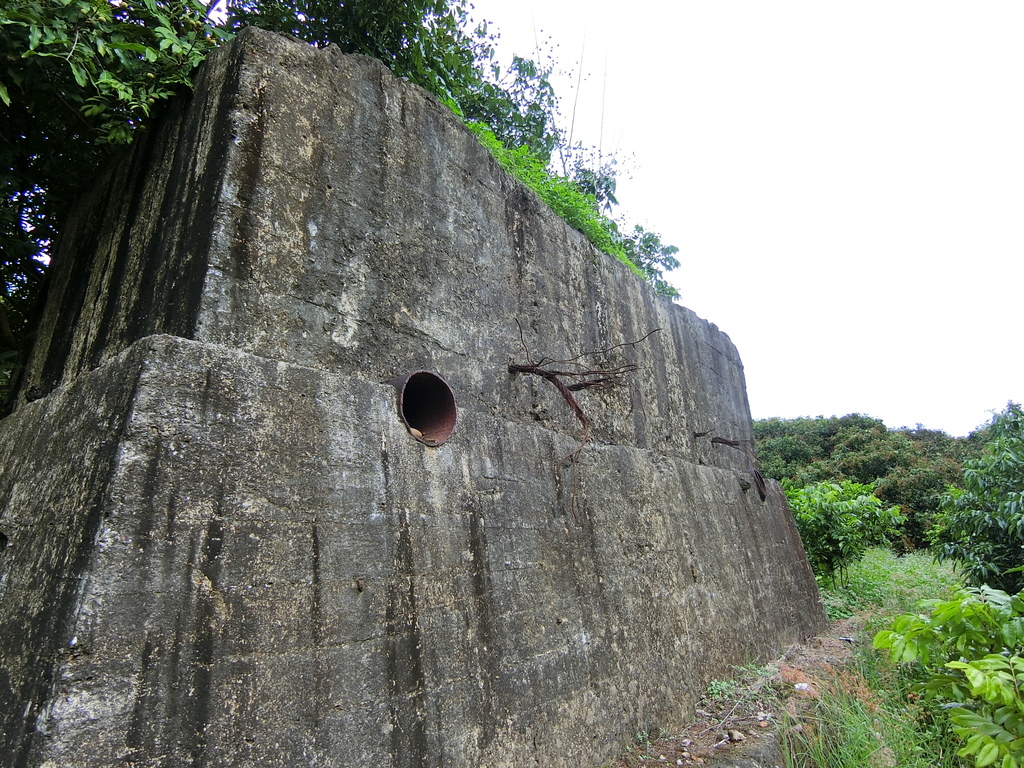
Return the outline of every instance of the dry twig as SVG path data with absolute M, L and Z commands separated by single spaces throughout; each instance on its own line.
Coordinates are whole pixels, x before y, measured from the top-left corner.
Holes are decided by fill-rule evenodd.
M 522 325 L 516 320 L 526 362 L 521 364 L 511 360 L 508 367 L 510 373 L 520 373 L 536 375 L 550 382 L 564 399 L 584 429 L 579 445 L 568 458 L 573 469 L 573 490 L 571 498 L 571 509 L 574 519 L 579 522 L 576 504 L 578 477 L 575 471 L 579 457 L 591 436 L 591 421 L 572 393 L 591 388 L 607 388 L 625 383 L 625 376 L 639 369 L 638 365 L 630 363 L 610 368 L 591 367 L 583 362 L 585 358 L 604 357 L 614 350 L 638 345 L 662 329 L 654 329 L 638 340 L 619 344 L 606 348 L 584 353 L 565 359 L 542 357 L 534 362 L 525 340 Z

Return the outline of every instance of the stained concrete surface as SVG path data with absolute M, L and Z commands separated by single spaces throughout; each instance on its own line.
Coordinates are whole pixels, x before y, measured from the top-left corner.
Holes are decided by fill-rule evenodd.
M 2 763 L 21 766 L 445 766 L 599 765 L 639 731 L 682 719 L 711 678 L 819 630 L 825 618 L 795 527 L 777 483 L 763 502 L 745 479 L 755 460 L 741 360 L 726 334 L 659 296 L 615 260 L 598 252 L 502 170 L 444 106 L 372 61 L 249 29 L 205 63 L 196 90 L 86 196 L 58 250 L 48 307 L 16 411 L 0 423 L 0 529 L 9 543 L 0 556 L 0 674 L 5 682 Z M 450 440 L 434 448 L 412 438 L 398 415 L 391 377 L 415 370 L 433 370 L 452 386 L 459 422 Z M 589 349 L 594 367 L 637 366 L 623 387 L 576 394 L 594 429 L 574 462 L 583 431 L 560 393 L 540 377 L 509 373 L 508 362 L 571 357 Z

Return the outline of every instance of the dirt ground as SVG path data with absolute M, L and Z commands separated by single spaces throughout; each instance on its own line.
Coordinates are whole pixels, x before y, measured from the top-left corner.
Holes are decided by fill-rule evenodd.
M 851 659 L 855 646 L 872 642 L 863 632 L 863 619 L 855 617 L 831 624 L 825 633 L 788 648 L 783 655 L 761 667 L 738 669 L 736 681 L 715 684 L 698 706 L 693 720 L 671 735 L 641 740 L 611 765 L 615 768 L 638 768 L 642 766 L 706 766 L 710 768 L 775 768 L 783 765 L 779 742 L 782 723 L 794 724 L 798 716 L 818 695 L 818 689 Z

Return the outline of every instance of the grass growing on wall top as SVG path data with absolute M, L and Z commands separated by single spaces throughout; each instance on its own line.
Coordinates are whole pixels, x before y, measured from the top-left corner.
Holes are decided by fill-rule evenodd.
M 538 195 L 549 207 L 572 227 L 586 236 L 591 243 L 604 252 L 615 257 L 639 276 L 644 277 L 643 270 L 627 256 L 614 222 L 600 213 L 596 198 L 583 192 L 577 183 L 569 179 L 549 173 L 542 161 L 525 147 L 506 148 L 488 126 L 468 121 L 467 126 L 505 170 Z

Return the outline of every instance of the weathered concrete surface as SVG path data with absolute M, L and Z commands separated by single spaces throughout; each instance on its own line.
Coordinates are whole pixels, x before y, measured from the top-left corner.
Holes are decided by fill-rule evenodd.
M 0 423 L 3 553 L 0 557 L 0 672 L 9 682 L 0 763 L 27 766 L 445 766 L 598 765 L 634 734 L 683 717 L 711 677 L 818 630 L 824 618 L 817 592 L 781 491 L 772 483 L 765 503 L 739 482 L 752 463 L 752 434 L 740 359 L 717 328 L 658 297 L 614 260 L 600 254 L 504 173 L 446 109 L 373 62 L 250 30 L 209 60 L 194 93 L 83 204 L 60 249 L 47 314 L 16 412 Z M 565 357 L 654 335 L 637 347 L 616 347 L 599 364 L 639 363 L 628 388 L 577 394 L 595 429 L 574 470 L 566 460 L 581 433 L 565 403 L 547 381 L 507 373 L 509 359 L 525 359 L 517 319 L 533 356 Z M 412 439 L 397 416 L 392 375 L 430 368 L 450 382 L 459 405 L 459 426 L 450 441 L 434 449 Z M 694 435 L 707 431 L 742 443 L 740 450 Z
M 534 354 L 559 357 L 639 339 L 655 328 L 664 329 L 636 352 L 646 369 L 628 396 L 610 398 L 599 422 L 600 438 L 714 462 L 706 442 L 694 442 L 693 432 L 714 428 L 719 437 L 752 440 L 742 369 L 735 347 L 715 327 L 660 298 L 624 267 L 599 252 L 502 170 L 448 110 L 417 88 L 396 79 L 376 60 L 315 49 L 255 30 L 209 61 L 189 109 L 146 141 L 81 208 L 65 238 L 66 251 L 97 254 L 93 262 L 68 258 L 55 275 L 50 307 L 23 388 L 37 397 L 153 333 L 168 333 L 226 345 L 271 358 L 382 381 L 415 363 L 436 370 L 465 369 L 474 377 L 459 401 L 519 421 L 566 425 L 557 397 L 534 405 L 531 383 L 510 384 L 503 371 L 510 357 L 523 358 L 517 319 Z M 143 166 L 154 170 L 139 181 Z
M 69 619 L 75 614 L 96 544 L 96 533 L 104 513 L 106 490 L 134 390 L 132 375 L 122 376 L 123 366 L 110 365 L 104 371 L 82 376 L 74 384 L 0 422 L 0 544 L 0 713 L 3 717 L 0 765 L 15 765 L 33 723 L 35 709 L 49 697 L 50 674 L 56 661 L 69 651 Z

